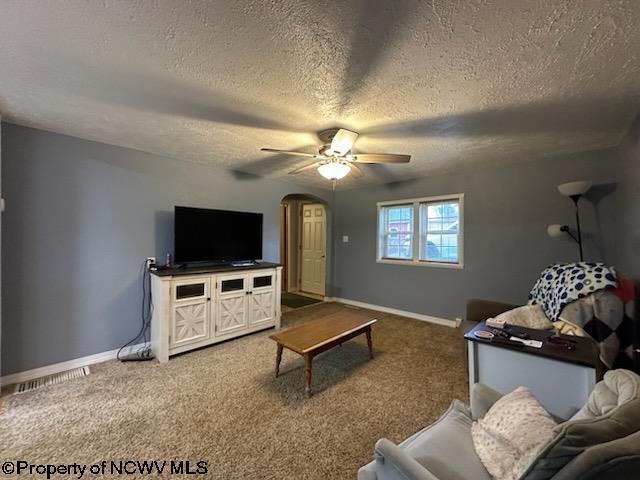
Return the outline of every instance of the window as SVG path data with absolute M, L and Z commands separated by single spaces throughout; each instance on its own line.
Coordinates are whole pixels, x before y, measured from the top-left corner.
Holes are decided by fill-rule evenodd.
M 447 196 L 422 198 L 402 201 L 382 202 L 378 203 L 378 241 L 377 258 L 378 262 L 438 266 L 456 268 L 463 268 L 463 193 Z
M 421 234 L 421 245 L 420 260 L 451 263 L 458 263 L 459 206 L 459 201 L 448 200 L 443 202 L 423 203 L 420 206 Z
M 399 205 L 385 208 L 383 211 L 383 216 L 382 220 L 383 226 L 383 236 L 382 243 L 383 255 L 385 258 L 406 259 L 411 259 L 413 255 L 413 247 L 412 243 L 413 237 L 413 205 Z

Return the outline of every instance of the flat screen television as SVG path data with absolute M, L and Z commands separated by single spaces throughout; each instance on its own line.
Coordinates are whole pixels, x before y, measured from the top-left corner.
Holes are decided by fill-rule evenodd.
M 224 262 L 256 260 L 262 259 L 263 214 L 243 212 L 175 206 L 174 237 L 174 259 L 176 263 Z

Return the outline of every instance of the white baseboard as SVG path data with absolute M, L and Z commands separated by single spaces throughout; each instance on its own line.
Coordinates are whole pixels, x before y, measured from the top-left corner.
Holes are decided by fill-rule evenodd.
M 393 314 L 419 320 L 428 322 L 453 328 L 457 328 L 460 324 L 457 320 L 453 320 L 416 313 L 378 305 L 342 298 L 334 297 L 327 300 L 354 306 Z
M 95 354 L 33 369 L 7 375 L 0 378 L 0 385 L 4 386 L 27 381 L 46 376 L 58 373 L 82 366 L 96 364 L 115 359 L 119 349 L 108 351 Z M 143 344 L 137 344 L 131 346 L 124 350 L 125 354 L 130 350 L 134 350 L 143 346 Z

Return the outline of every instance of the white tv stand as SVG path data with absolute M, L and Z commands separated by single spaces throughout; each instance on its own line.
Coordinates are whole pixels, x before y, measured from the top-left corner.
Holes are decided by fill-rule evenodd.
M 153 271 L 151 289 L 154 309 L 151 324 L 151 343 L 154 356 L 162 363 L 167 362 L 172 355 L 272 327 L 280 328 L 281 312 L 280 300 L 282 266 L 270 263 L 261 263 L 244 267 L 233 266 L 178 268 Z

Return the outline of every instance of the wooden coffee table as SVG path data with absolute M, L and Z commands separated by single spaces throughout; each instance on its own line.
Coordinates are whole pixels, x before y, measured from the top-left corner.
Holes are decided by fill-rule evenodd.
M 270 336 L 277 344 L 276 369 L 275 373 L 277 378 L 279 371 L 279 366 L 281 361 L 283 348 L 286 348 L 302 356 L 305 362 L 305 384 L 307 396 L 311 396 L 312 363 L 314 356 L 343 343 L 361 334 L 366 334 L 370 357 L 373 358 L 371 326 L 378 321 L 362 311 L 343 311 L 318 318 L 298 326 L 277 333 Z

